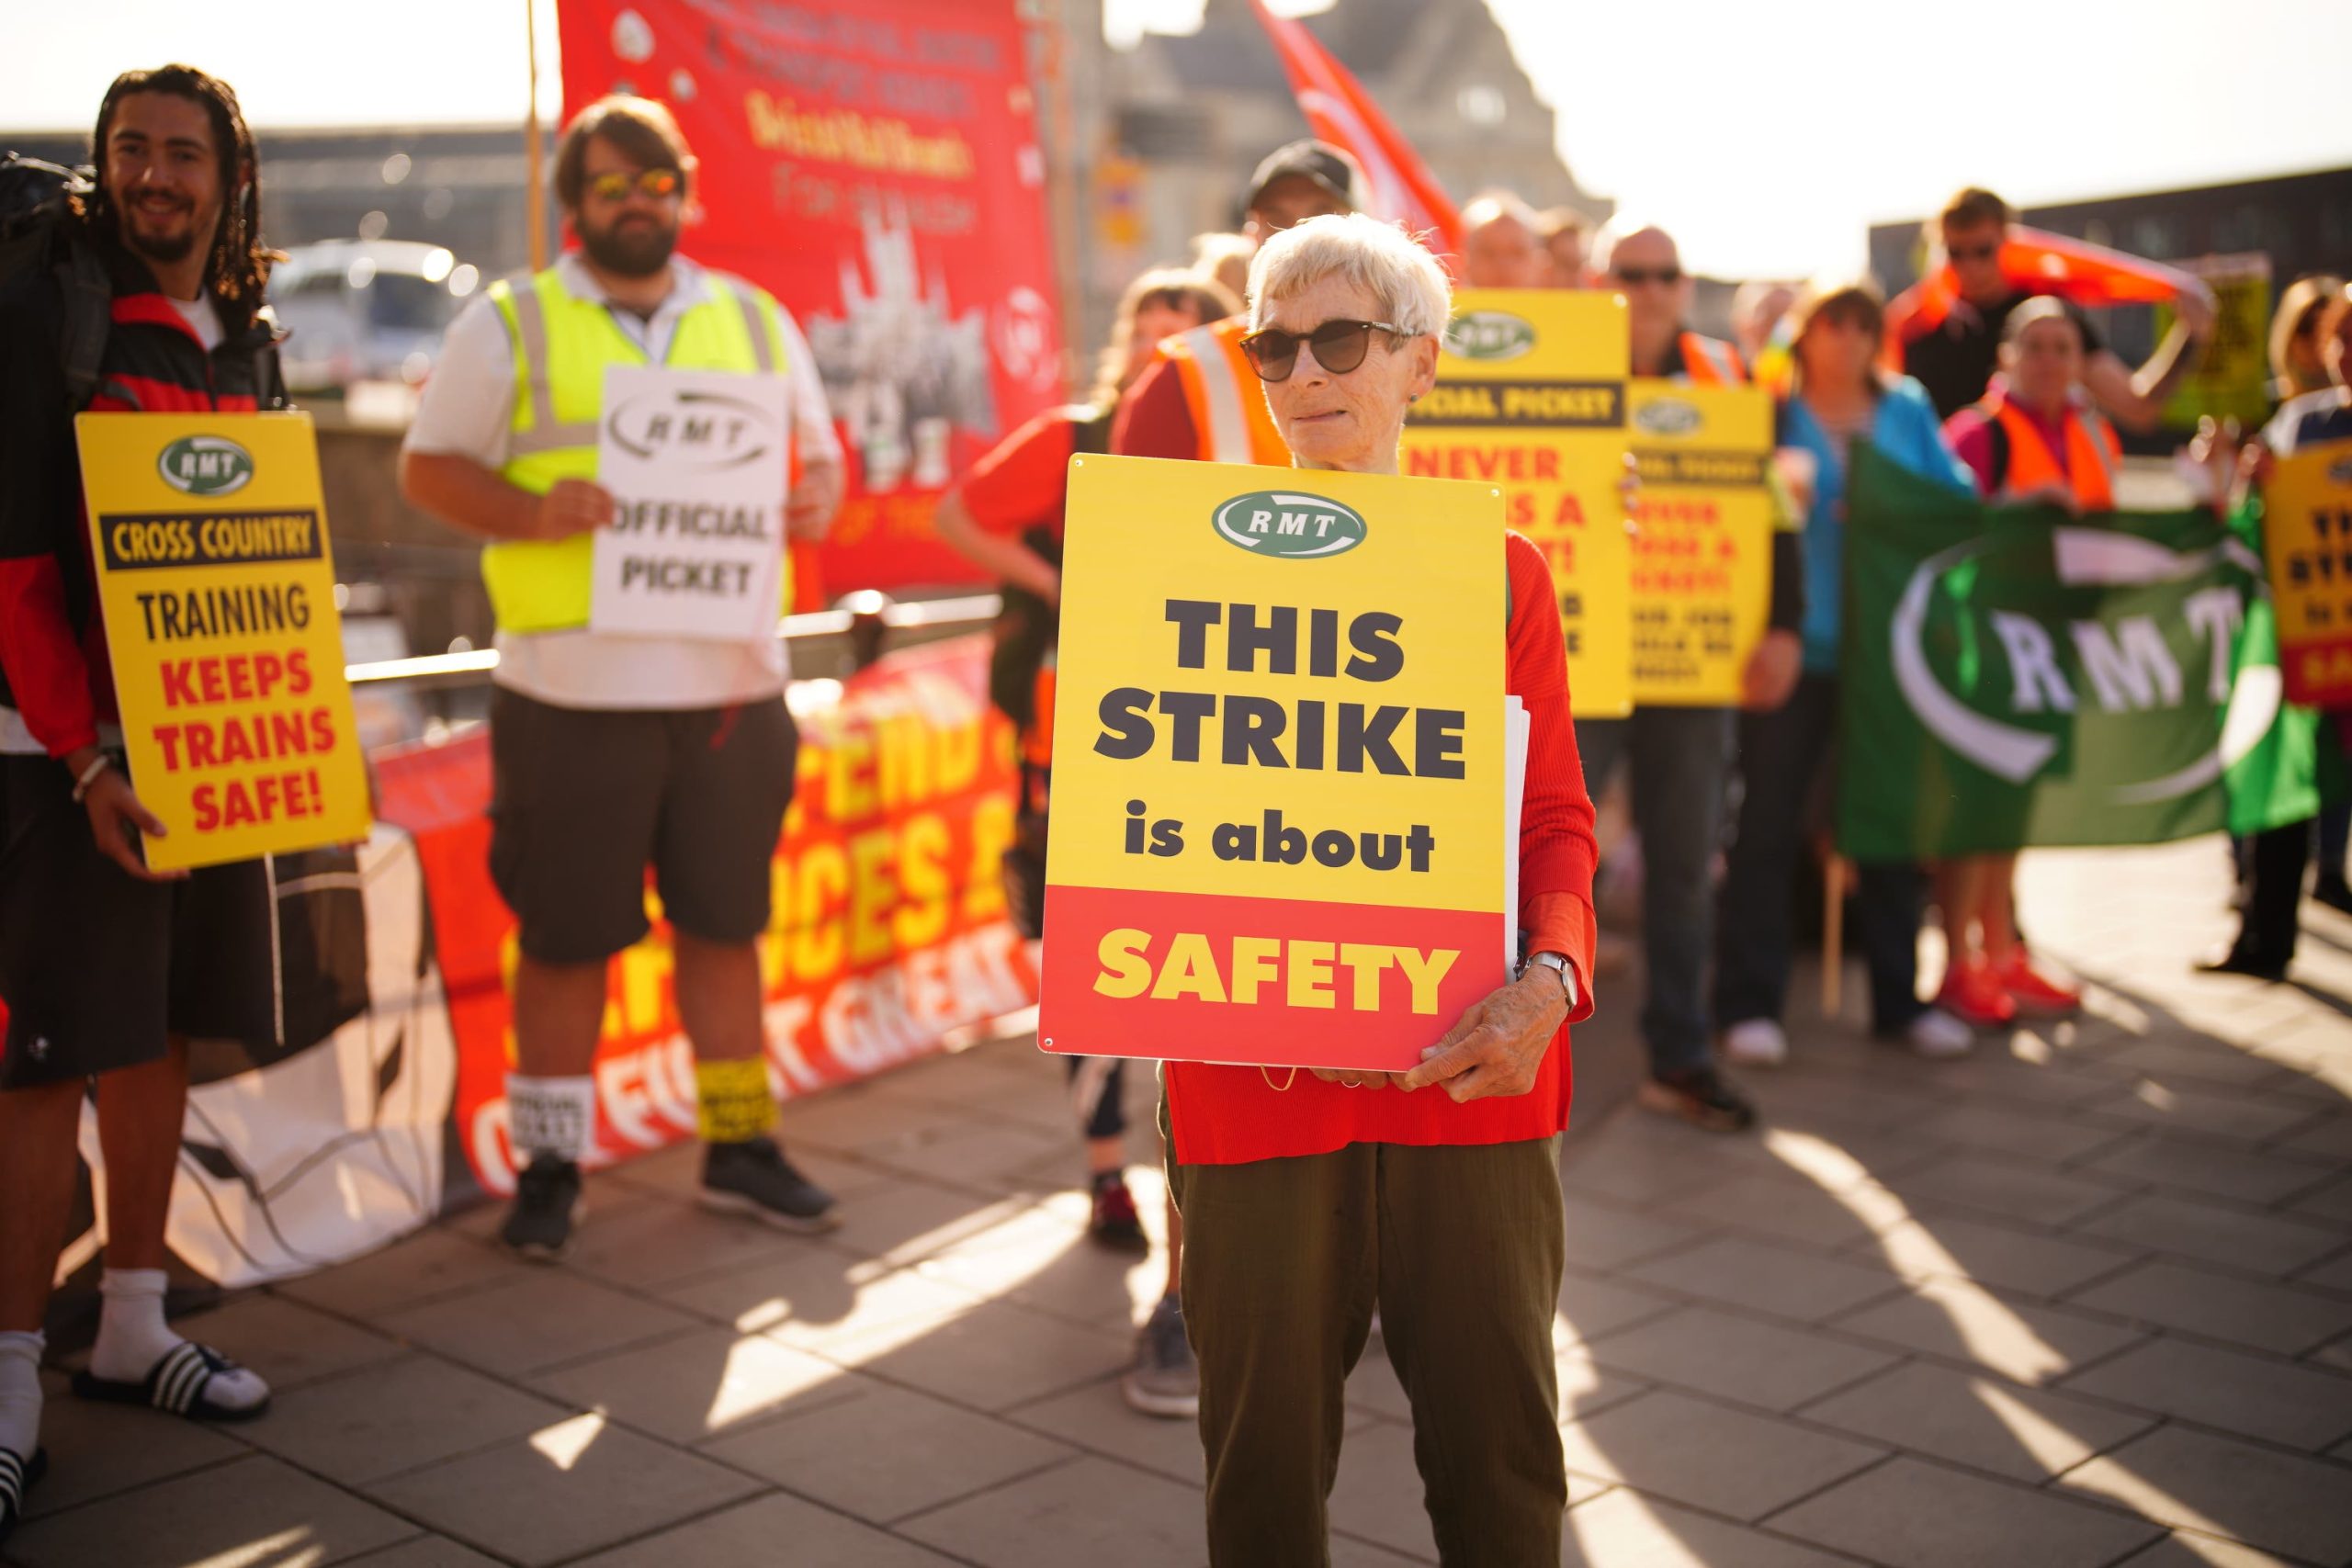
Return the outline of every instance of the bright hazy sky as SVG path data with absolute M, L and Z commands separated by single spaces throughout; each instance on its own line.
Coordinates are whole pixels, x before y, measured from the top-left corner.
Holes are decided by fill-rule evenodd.
M 2352 119 L 2343 89 L 2352 59 L 2352 0 L 2019 0 L 1988 6 L 1928 6 L 1900 0 L 1679 0 L 1668 6 L 1574 0 L 1491 0 L 1538 92 L 1557 109 L 1560 149 L 1584 185 L 1677 231 L 1690 265 L 1716 274 L 1802 273 L 1858 264 L 1869 221 L 1926 211 L 1961 183 L 1983 183 L 2024 204 L 2352 164 Z M 484 120 L 520 115 L 525 101 L 525 0 L 245 0 L 230 13 L 180 0 L 109 0 L 100 11 L 53 4 L 16 6 L 0 62 L 0 126 L 22 130 L 86 126 L 107 83 L 125 64 L 186 58 L 230 76 L 259 127 Z M 1105 0 L 1112 37 L 1196 26 L 1202 0 Z M 1709 51 L 1643 57 L 1669 35 L 1710 43 Z M 551 0 L 541 0 L 543 69 L 553 71 Z M 1321 9 L 1322 0 L 1274 0 L 1279 11 Z

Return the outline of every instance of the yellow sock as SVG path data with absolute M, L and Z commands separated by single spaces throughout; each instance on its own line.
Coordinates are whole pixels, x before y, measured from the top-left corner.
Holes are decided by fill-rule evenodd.
M 773 1123 L 776 1112 L 770 1090 L 764 1061 L 757 1057 L 740 1061 L 699 1062 L 696 1066 L 699 1133 L 704 1141 L 714 1144 L 744 1142 L 764 1134 Z

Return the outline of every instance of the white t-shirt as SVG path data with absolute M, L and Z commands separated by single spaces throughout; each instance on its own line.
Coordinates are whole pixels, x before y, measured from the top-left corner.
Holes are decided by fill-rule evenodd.
M 496 683 L 531 698 L 560 706 L 598 709 L 679 709 L 718 706 L 763 699 L 781 692 L 787 670 L 784 645 L 773 636 L 744 643 L 600 635 L 581 629 L 528 634 L 499 632 Z M 506 464 L 516 388 L 513 347 L 503 318 L 486 295 L 467 307 L 451 324 L 403 446 L 410 452 L 466 457 L 496 472 Z M 656 364 L 665 361 L 679 321 L 689 310 L 711 298 L 706 269 L 682 257 L 672 260 L 673 289 L 649 319 L 610 305 L 608 297 L 576 254 L 568 253 L 556 263 L 557 278 L 573 298 L 605 304 L 616 326 Z M 805 462 L 839 464 L 843 458 L 814 358 L 792 317 L 779 306 L 796 439 Z
M 195 300 L 172 299 L 173 306 L 198 338 L 208 354 L 218 348 L 225 339 L 225 331 L 216 306 L 207 292 Z

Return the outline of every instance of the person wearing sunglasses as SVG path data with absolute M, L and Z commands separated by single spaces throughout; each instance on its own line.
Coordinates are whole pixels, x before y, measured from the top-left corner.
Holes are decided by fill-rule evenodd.
M 1592 266 L 1600 287 L 1622 292 L 1626 298 L 1632 371 L 1634 376 L 1676 379 L 1701 386 L 1744 386 L 1748 379 L 1745 365 L 1733 344 L 1692 332 L 1685 323 L 1694 292 L 1692 280 L 1682 266 L 1676 240 L 1667 231 L 1656 226 L 1620 219 L 1606 224 L 1595 241 Z
M 1161 344 L 1151 363 L 1124 396 L 1112 430 L 1112 451 L 1119 455 L 1287 467 L 1291 457 L 1270 416 L 1239 343 L 1249 324 L 1238 315 L 1171 336 Z M 1242 237 L 1251 250 L 1306 219 L 1359 210 L 1366 186 L 1363 171 L 1348 152 L 1321 141 L 1298 141 L 1273 151 L 1257 165 L 1247 190 Z
M 408 501 L 488 543 L 481 565 L 500 633 L 491 714 L 493 797 L 491 874 L 520 926 L 513 1004 L 516 1061 L 506 1080 L 507 1123 L 517 1187 L 501 1239 L 526 1258 L 552 1261 L 570 1247 L 582 1160 L 598 1147 L 595 1061 L 612 956 L 646 937 L 646 866 L 652 862 L 673 946 L 677 1008 L 695 1053 L 704 1203 L 797 1231 L 830 1227 L 833 1199 L 793 1167 L 772 1137 L 757 939 L 769 926 L 773 854 L 793 791 L 797 734 L 784 701 L 785 649 L 772 634 L 735 641 L 612 636 L 589 630 L 594 533 L 615 515 L 615 497 L 597 482 L 597 432 L 606 368 L 618 365 L 783 375 L 790 385 L 791 438 L 773 459 L 789 485 L 785 530 L 792 538 L 820 539 L 842 495 L 842 457 L 812 355 L 790 317 L 767 292 L 675 254 L 695 164 L 673 116 L 659 102 L 616 94 L 585 107 L 564 130 L 553 184 L 578 248 L 537 276 L 497 283 L 454 321 L 401 455 L 401 486 Z M 779 609 L 792 602 L 787 562 Z
M 1715 915 L 1713 867 L 1722 836 L 1732 741 L 1732 715 L 1719 707 L 1645 706 L 1624 718 L 1581 720 L 1577 732 L 1589 785 L 1599 795 L 1623 758 L 1627 768 L 1630 805 L 1642 848 L 1644 948 L 1647 994 L 1641 1019 L 1648 1071 L 1636 1094 L 1643 1108 L 1713 1132 L 1743 1132 L 1756 1120 L 1753 1104 L 1716 1066 L 1707 1004 L 1707 974 Z M 1696 333 L 1685 324 L 1694 289 L 1671 234 L 1654 225 L 1621 218 L 1603 227 L 1595 243 L 1594 268 L 1599 287 L 1616 289 L 1626 298 L 1632 373 L 1702 386 L 1745 386 L 1746 370 L 1734 345 Z M 1793 509 L 1772 534 L 1771 593 L 1767 629 L 1745 672 L 1746 708 L 1772 711 L 1789 700 L 1802 670 L 1803 560 Z
M 2030 279 L 2014 276 L 2004 265 L 2001 254 L 2014 213 L 2001 197 L 1977 186 L 1956 193 L 1928 227 L 1928 240 L 1935 255 L 1949 265 L 1959 297 L 1941 317 L 1917 316 L 1905 323 L 1901 345 L 1902 370 L 1926 386 L 1940 418 L 1947 419 L 1983 400 L 1993 378 L 2008 315 L 2035 294 Z M 2109 418 L 2126 432 L 2145 433 L 2156 428 L 2164 403 L 2178 378 L 2195 363 L 2197 346 L 2210 339 L 2214 325 L 2211 309 L 2202 299 L 2189 295 L 2176 301 L 2176 323 L 2144 367 L 2135 373 L 2104 344 L 2077 310 L 2074 311 L 2086 345 L 2081 384 Z
M 990 699 L 1018 728 L 1019 780 L 1012 843 L 1005 852 L 1001 870 L 1012 919 L 1025 938 L 1042 938 L 1053 735 L 1053 698 L 1068 476 L 1074 455 L 1104 452 L 1120 394 L 1141 372 L 1161 338 L 1237 314 L 1240 300 L 1205 271 L 1159 266 L 1135 278 L 1121 299 L 1091 400 L 1039 413 L 985 456 L 936 503 L 933 525 L 942 540 L 1001 580 L 1002 609 L 996 625 L 989 671 Z M 1125 1057 L 1065 1056 L 1074 1114 L 1086 1146 L 1090 1182 L 1089 1240 L 1115 1252 L 1147 1253 L 1150 1246 L 1124 1174 L 1127 1157 Z M 1120 1384 L 1128 1406 L 1146 1416 L 1188 1419 L 1198 1416 L 1197 1370 L 1185 1334 L 1178 1292 L 1182 1232 L 1171 1203 L 1167 1213 L 1169 1272 L 1164 1292 L 1137 1334 L 1135 1359 Z
M 1408 1074 L 1272 1071 L 1188 1062 L 1167 1063 L 1160 1115 L 1171 1136 L 1170 1183 L 1184 1218 L 1183 1313 L 1200 1361 L 1209 1553 L 1219 1566 L 1328 1562 L 1328 1498 L 1347 1424 L 1343 1389 L 1378 1312 L 1386 1350 L 1411 1401 L 1418 1458 L 1441 1562 L 1510 1568 L 1558 1563 L 1565 1501 L 1551 1330 L 1566 1249 L 1555 1141 L 1568 1118 L 1568 1024 L 1591 1011 L 1593 822 L 1570 724 L 1564 640 L 1543 556 L 1496 517 L 1490 543 L 1507 565 L 1506 690 L 1526 703 L 1532 729 L 1520 837 L 1520 923 L 1530 957 L 1518 976 L 1471 1008 Z M 1241 342 L 1298 471 L 1292 482 L 1311 487 L 1317 469 L 1396 475 L 1407 408 L 1433 386 L 1450 288 L 1437 261 L 1396 226 L 1353 215 L 1316 217 L 1269 241 L 1252 262 L 1250 331 Z

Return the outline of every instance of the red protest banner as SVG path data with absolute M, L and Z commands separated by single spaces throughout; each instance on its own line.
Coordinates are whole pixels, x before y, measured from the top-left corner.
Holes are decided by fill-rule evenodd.
M 929 520 L 937 493 L 1009 431 L 1062 396 L 1061 348 L 1047 229 L 1045 173 L 1013 0 L 813 0 L 784 8 L 732 0 L 562 0 L 560 9 L 565 116 L 616 89 L 664 100 L 697 155 L 701 220 L 686 231 L 685 253 L 767 287 L 792 312 L 809 339 L 849 452 L 851 496 L 820 558 L 824 591 L 978 580 L 975 569 L 933 538 Z
M 379 1247 L 473 1194 L 512 1190 L 502 1090 L 512 1047 L 507 981 L 514 961 L 514 922 L 487 875 L 491 772 L 485 734 L 378 753 L 382 814 L 367 844 L 275 858 L 280 987 L 277 1038 L 209 1042 L 194 1055 L 189 1119 L 166 1233 L 174 1259 L 217 1283 L 238 1287 L 310 1271 Z M 774 916 L 760 942 L 772 1086 L 787 1098 L 870 1075 L 941 1047 L 949 1035 L 1033 1005 L 1038 993 L 1031 949 L 1007 920 L 998 864 L 1014 814 L 1010 731 L 985 700 L 988 638 L 969 637 L 898 651 L 843 683 L 835 702 L 820 682 L 797 688 L 802 739 L 797 800 L 774 855 Z M 595 1073 L 600 1101 L 594 1163 L 607 1164 L 695 1134 L 693 1060 L 671 994 L 669 932 L 660 926 L 615 963 Z M 95 1207 L 78 1206 L 61 1269 L 77 1291 L 92 1289 L 102 1232 Z
M 785 1098 L 868 1076 L 939 1047 L 944 1034 L 1033 1005 L 1037 983 L 1028 946 L 1007 920 L 999 863 L 1014 825 L 1010 731 L 985 697 L 988 640 L 975 637 L 901 651 L 849 679 L 836 705 L 801 705 L 797 793 L 774 858 L 772 921 L 760 942 L 771 1080 Z M 514 922 L 491 886 L 487 866 L 490 778 L 486 734 L 410 750 L 379 760 L 384 817 L 415 835 L 457 1049 L 456 1132 L 477 1179 L 492 1193 L 512 1190 L 503 1080 L 513 1055 L 508 983 L 517 956 Z M 658 920 L 650 937 L 615 960 L 596 1067 L 600 1115 L 591 1164 L 605 1164 L 695 1134 L 693 1056 L 675 1010 L 668 927 Z

